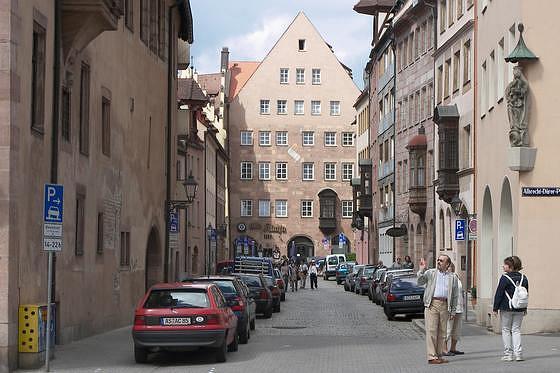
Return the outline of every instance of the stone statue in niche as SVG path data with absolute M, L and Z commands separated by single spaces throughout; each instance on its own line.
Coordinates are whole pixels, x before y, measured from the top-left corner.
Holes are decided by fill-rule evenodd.
M 529 87 L 528 83 L 522 72 L 521 66 L 515 66 L 513 70 L 514 79 L 507 86 L 505 93 L 507 103 L 508 117 L 510 126 L 509 137 L 511 147 L 526 147 L 529 145 L 528 130 L 528 109 L 527 102 Z

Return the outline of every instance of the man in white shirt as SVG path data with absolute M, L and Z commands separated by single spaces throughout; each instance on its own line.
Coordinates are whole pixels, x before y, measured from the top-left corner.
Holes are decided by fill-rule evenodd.
M 318 272 L 317 267 L 314 260 L 312 260 L 310 265 L 308 269 L 310 277 L 311 287 L 312 291 L 314 289 L 314 285 L 316 290 L 317 288 L 317 274 Z
M 447 271 L 451 263 L 449 256 L 443 254 L 438 257 L 437 262 L 436 269 L 426 269 L 426 263 L 424 259 L 420 260 L 418 276 L 418 285 L 427 285 L 424 292 L 425 320 L 426 340 L 428 360 L 428 364 L 438 364 L 447 363 L 448 361 L 442 358 L 447 331 L 447 322 L 450 318 L 454 319 L 457 305 L 458 291 L 457 277 Z

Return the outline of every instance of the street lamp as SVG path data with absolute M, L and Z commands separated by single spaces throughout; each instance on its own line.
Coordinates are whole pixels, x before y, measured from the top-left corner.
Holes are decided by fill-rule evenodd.
M 460 199 L 458 195 L 455 195 L 451 201 L 451 206 L 456 216 L 461 216 L 461 211 L 463 207 L 463 203 L 461 199 Z
M 210 266 L 211 258 L 210 254 L 212 238 L 213 238 L 214 230 L 211 224 L 212 223 L 209 223 L 206 229 L 208 241 L 208 249 L 206 254 L 207 260 L 207 276 L 211 275 L 210 274 Z

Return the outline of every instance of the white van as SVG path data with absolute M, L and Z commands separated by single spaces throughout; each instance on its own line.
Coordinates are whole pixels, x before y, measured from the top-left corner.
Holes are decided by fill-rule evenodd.
M 324 280 L 328 280 L 328 278 L 332 276 L 336 276 L 336 269 L 339 263 L 343 263 L 347 261 L 346 260 L 345 254 L 334 254 L 330 255 L 327 255 L 327 256 L 325 260 L 325 265 L 323 274 L 323 278 Z

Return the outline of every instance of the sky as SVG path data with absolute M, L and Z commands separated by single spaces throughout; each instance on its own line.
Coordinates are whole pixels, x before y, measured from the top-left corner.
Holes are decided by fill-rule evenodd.
M 338 59 L 353 70 L 354 81 L 359 87 L 363 87 L 363 70 L 368 60 L 371 39 L 372 17 L 354 12 L 352 8 L 358 0 L 195 0 L 190 0 L 194 22 L 194 42 L 191 48 L 191 55 L 194 59 L 193 65 L 199 74 L 219 72 L 220 52 L 224 45 L 230 49 L 230 60 L 258 61 L 263 59 L 300 10 L 304 11 L 326 41 L 332 46 Z

